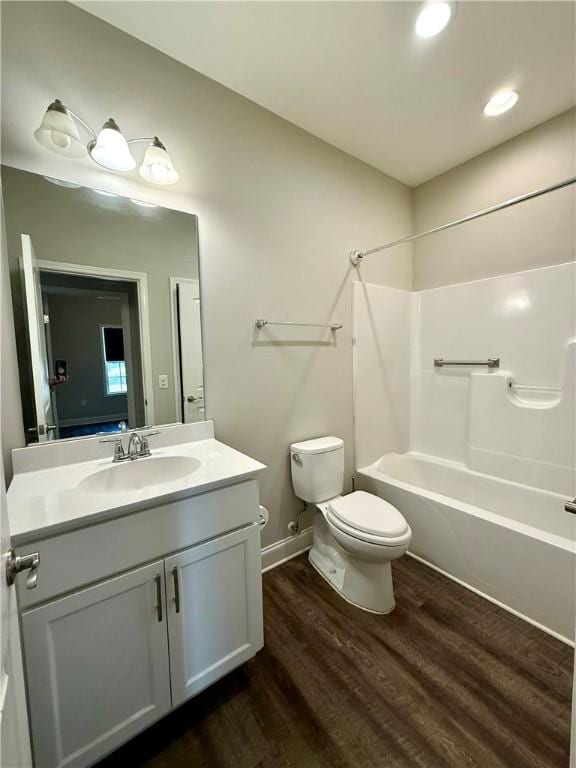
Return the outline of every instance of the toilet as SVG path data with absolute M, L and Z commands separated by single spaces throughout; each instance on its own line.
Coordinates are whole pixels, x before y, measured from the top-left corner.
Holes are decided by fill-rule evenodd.
M 407 551 L 412 535 L 411 529 L 403 516 L 393 505 L 370 493 L 358 491 L 342 496 L 344 480 L 344 444 L 342 439 L 329 436 L 294 443 L 290 446 L 292 483 L 296 495 L 305 502 L 315 505 L 318 511 L 314 520 L 313 545 L 309 554 L 310 563 L 343 598 L 354 605 L 367 611 L 382 614 L 391 612 L 395 606 L 391 566 L 391 561 L 400 557 Z

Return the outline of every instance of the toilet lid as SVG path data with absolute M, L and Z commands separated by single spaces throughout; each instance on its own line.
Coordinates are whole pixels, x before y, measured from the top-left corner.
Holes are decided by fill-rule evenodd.
M 374 495 L 363 491 L 357 491 L 330 502 L 329 510 L 336 519 L 349 526 L 359 531 L 384 537 L 394 538 L 403 535 L 409 530 L 407 522 L 402 515 L 393 505 Z

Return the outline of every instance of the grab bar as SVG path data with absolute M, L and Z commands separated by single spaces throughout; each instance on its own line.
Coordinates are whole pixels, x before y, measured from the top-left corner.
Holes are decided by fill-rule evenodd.
M 484 366 L 490 368 L 499 368 L 500 362 L 500 358 L 489 358 L 486 360 L 448 360 L 441 358 L 434 358 L 434 367 L 439 368 L 447 366 Z

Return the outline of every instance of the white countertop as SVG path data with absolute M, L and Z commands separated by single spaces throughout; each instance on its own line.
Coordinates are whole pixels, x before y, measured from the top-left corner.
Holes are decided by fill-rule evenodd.
M 8 492 L 8 509 L 13 545 L 20 545 L 59 534 L 144 508 L 215 489 L 256 476 L 267 466 L 212 438 L 152 449 L 152 458 L 136 459 L 143 464 L 155 457 L 173 456 L 190 457 L 200 460 L 200 467 L 190 474 L 180 478 L 134 491 L 116 491 L 112 493 L 93 493 L 78 487 L 82 480 L 98 471 L 114 466 L 110 457 L 15 474 Z

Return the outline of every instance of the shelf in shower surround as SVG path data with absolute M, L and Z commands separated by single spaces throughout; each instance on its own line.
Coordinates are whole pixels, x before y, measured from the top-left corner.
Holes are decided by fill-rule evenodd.
M 519 404 L 526 407 L 541 408 L 546 408 L 555 407 L 562 400 L 563 392 L 563 387 L 558 386 L 536 385 L 529 385 L 517 384 L 508 379 L 507 385 L 509 394 Z
M 551 392 L 562 393 L 563 388 L 559 386 L 533 385 L 527 385 L 515 384 L 511 380 L 507 383 L 509 388 L 518 390 L 523 391 L 536 391 Z

